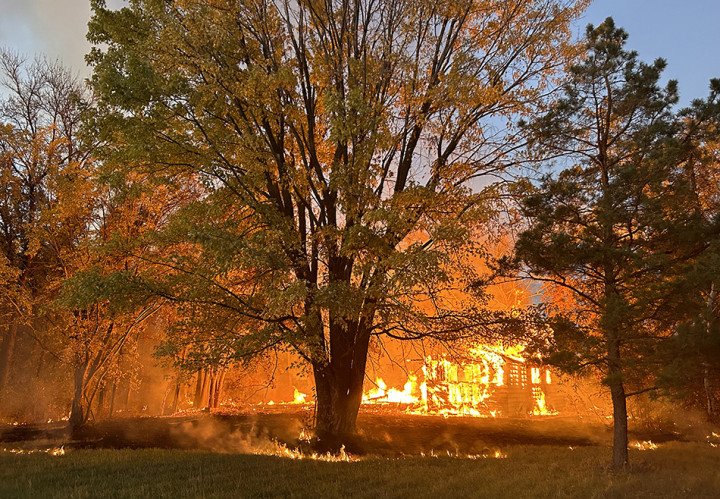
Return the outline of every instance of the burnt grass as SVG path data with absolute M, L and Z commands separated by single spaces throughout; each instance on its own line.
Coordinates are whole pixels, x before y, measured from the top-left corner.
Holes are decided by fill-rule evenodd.
M 65 423 L 0 425 L 0 447 L 44 448 L 61 445 L 68 449 L 139 449 L 144 448 L 202 450 L 231 453 L 250 453 L 277 443 L 302 452 L 326 452 L 334 449 L 328 442 L 300 439 L 302 429 L 311 427 L 312 413 L 306 409 L 289 407 L 259 412 L 224 414 L 199 413 L 168 417 L 121 417 L 93 422 L 71 432 Z M 512 445 L 557 446 L 577 447 L 610 444 L 611 428 L 609 424 L 582 421 L 577 418 L 557 417 L 503 418 L 450 417 L 415 415 L 401 413 L 364 411 L 359 415 L 357 435 L 345 442 L 346 451 L 353 454 L 386 457 L 415 456 L 434 454 L 469 455 L 483 454 Z M 661 442 L 693 440 L 673 427 L 666 428 L 639 426 L 631 431 L 629 440 Z

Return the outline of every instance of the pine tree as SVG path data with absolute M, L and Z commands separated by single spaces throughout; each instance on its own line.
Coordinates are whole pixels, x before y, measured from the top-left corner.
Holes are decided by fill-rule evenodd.
M 701 250 L 700 221 L 691 208 L 692 188 L 682 164 L 687 150 L 677 138 L 678 122 L 671 109 L 677 100 L 676 82 L 670 81 L 664 89 L 658 83 L 666 62 L 660 59 L 649 65 L 638 61 L 637 54 L 623 48 L 628 35 L 609 18 L 597 27 L 589 26 L 586 33 L 587 55 L 582 63 L 571 68 L 567 82 L 547 113 L 526 127 L 532 136 L 530 153 L 541 161 L 555 160 L 555 167 L 564 167 L 560 172 L 546 176 L 539 186 L 522 200 L 522 209 L 530 228 L 520 235 L 515 246 L 515 264 L 532 279 L 569 291 L 576 301 L 576 309 L 557 314 L 552 318 L 553 338 L 544 348 L 549 361 L 570 371 L 592 368 L 601 372 L 612 398 L 614 427 L 612 465 L 618 469 L 628 463 L 626 398 L 655 387 L 658 344 L 668 337 L 669 305 L 676 299 L 677 283 L 685 263 Z

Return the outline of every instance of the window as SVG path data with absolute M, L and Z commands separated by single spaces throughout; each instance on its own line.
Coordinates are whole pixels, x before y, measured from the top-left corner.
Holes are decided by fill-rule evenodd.
M 531 369 L 531 380 L 532 384 L 540 384 L 540 368 L 534 368 L 536 367 L 532 368 Z

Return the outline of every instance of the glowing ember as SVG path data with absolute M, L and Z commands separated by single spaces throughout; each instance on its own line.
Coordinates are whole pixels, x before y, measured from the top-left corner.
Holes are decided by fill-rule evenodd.
M 708 440 L 708 443 L 711 447 L 716 448 L 720 446 L 720 443 L 718 443 L 718 439 L 720 439 L 720 434 L 719 434 L 715 432 L 711 432 L 711 435 L 707 435 L 706 439 Z

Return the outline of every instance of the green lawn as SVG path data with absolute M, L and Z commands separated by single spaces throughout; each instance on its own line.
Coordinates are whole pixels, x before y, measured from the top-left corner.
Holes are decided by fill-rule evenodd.
M 77 450 L 58 457 L 40 453 L 22 456 L 0 451 L 0 497 L 54 497 L 73 498 L 96 497 L 392 497 L 502 497 L 517 498 L 540 497 L 720 497 L 720 449 L 697 443 L 669 443 L 651 451 L 631 451 L 633 464 L 629 472 L 611 473 L 606 466 L 611 450 L 605 447 L 581 447 L 519 446 L 503 449 L 506 458 L 485 458 L 419 457 L 396 459 L 367 458 L 356 462 L 326 462 L 308 459 L 298 460 L 268 456 L 161 450 Z

